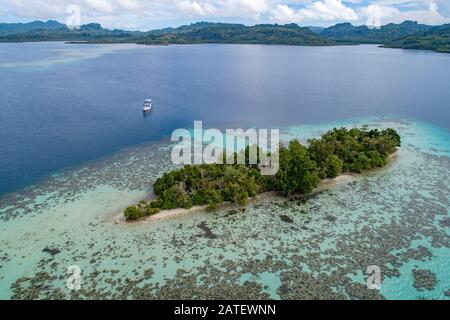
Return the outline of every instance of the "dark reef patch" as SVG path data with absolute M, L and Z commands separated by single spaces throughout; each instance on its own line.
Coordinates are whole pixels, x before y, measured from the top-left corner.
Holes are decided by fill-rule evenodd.
M 206 222 L 201 222 L 197 227 L 201 229 L 204 233 L 199 236 L 201 236 L 210 239 L 216 239 L 219 237 L 213 233 L 209 227 Z
M 428 270 L 413 269 L 412 271 L 414 282 L 414 287 L 419 291 L 429 290 L 430 291 L 435 289 L 437 283 L 437 279 L 435 274 L 432 271 Z
M 294 223 L 294 220 L 290 217 L 286 215 L 280 215 L 281 220 L 286 223 Z
M 445 227 L 450 227 L 450 217 L 446 217 L 444 218 L 440 221 L 440 224 Z
M 57 248 L 53 248 L 47 247 L 43 249 L 42 252 L 50 254 L 52 256 L 54 256 L 60 253 L 61 251 L 61 250 Z

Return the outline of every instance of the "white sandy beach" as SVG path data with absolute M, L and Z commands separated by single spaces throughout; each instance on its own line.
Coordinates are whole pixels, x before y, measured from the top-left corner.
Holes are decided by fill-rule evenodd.
M 177 218 L 186 215 L 200 212 L 204 212 L 208 210 L 207 205 L 203 206 L 195 206 L 189 209 L 182 208 L 170 210 L 163 210 L 159 213 L 155 215 L 143 218 L 134 222 L 127 222 L 122 212 L 114 217 L 114 223 L 138 224 L 153 222 Z M 324 179 L 312 194 L 319 192 L 341 182 L 350 181 L 357 175 L 355 174 L 345 174 L 333 179 Z M 262 203 L 274 200 L 280 200 L 284 198 L 275 192 L 266 192 L 258 194 L 256 197 L 249 199 L 249 203 Z M 226 207 L 235 208 L 243 208 L 244 206 L 227 202 L 220 205 L 222 209 Z
M 159 213 L 155 215 L 143 218 L 134 222 L 127 222 L 122 212 L 114 217 L 114 222 L 117 224 L 139 224 L 160 221 L 171 219 L 190 214 L 207 211 L 207 206 L 194 206 L 193 208 L 187 209 L 182 208 L 170 210 L 163 210 Z M 357 177 L 373 172 L 384 169 L 392 163 L 398 155 L 399 151 L 398 150 L 388 157 L 388 164 L 382 168 L 369 170 L 360 174 L 356 173 L 346 173 L 332 179 L 325 179 L 321 181 L 318 187 L 314 190 L 312 194 L 325 190 L 339 183 L 351 181 Z M 285 198 L 274 192 L 259 193 L 256 197 L 249 199 L 249 203 L 261 203 L 273 200 L 279 200 Z M 220 208 L 230 207 L 231 208 L 242 208 L 242 205 L 226 202 L 220 205 Z

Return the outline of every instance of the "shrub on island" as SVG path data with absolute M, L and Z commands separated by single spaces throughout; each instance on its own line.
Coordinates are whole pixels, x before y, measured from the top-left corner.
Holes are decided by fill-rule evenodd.
M 131 221 L 136 220 L 140 218 L 140 213 L 136 206 L 130 206 L 125 210 L 124 214 L 127 221 Z
M 136 206 L 131 206 L 126 209 L 124 213 L 124 215 L 127 221 L 134 221 L 147 216 L 151 216 L 159 213 L 161 210 L 159 207 L 159 202 L 156 201 L 148 203 L 144 201 L 142 201 Z
M 388 156 L 394 152 L 401 144 L 401 139 L 398 133 L 393 129 L 380 130 L 376 129 L 370 130 L 364 127 L 359 129 L 336 128 L 327 132 L 319 139 L 309 139 L 307 146 L 303 146 L 298 140 L 291 141 L 287 147 L 281 145 L 279 149 L 279 172 L 273 176 L 262 176 L 258 165 L 242 164 L 218 164 L 188 165 L 180 169 L 165 173 L 154 185 L 153 189 L 158 199 L 149 203 L 143 201 L 137 206 L 129 207 L 125 212 L 125 217 L 129 221 L 158 213 L 160 209 L 165 210 L 181 208 L 189 209 L 195 206 L 206 206 L 210 209 L 216 208 L 223 202 L 239 203 L 244 205 L 248 203 L 248 199 L 262 192 L 274 191 L 286 196 L 297 194 L 310 194 L 319 184 L 322 178 L 335 178 L 344 172 L 353 172 L 360 173 L 365 170 L 386 165 Z M 249 154 L 251 146 L 246 148 L 245 153 Z

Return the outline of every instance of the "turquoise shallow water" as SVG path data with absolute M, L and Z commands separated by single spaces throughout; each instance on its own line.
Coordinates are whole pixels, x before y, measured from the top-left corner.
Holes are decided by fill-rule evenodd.
M 126 206 L 150 195 L 152 182 L 163 172 L 171 168 L 169 144 L 164 141 L 127 148 L 112 156 L 55 174 L 41 183 L 0 199 L 0 298 L 75 298 L 163 299 L 180 298 L 367 299 L 449 299 L 450 281 L 450 187 L 448 178 L 450 170 L 450 134 L 446 130 L 426 123 L 399 119 L 361 118 L 324 124 L 284 127 L 281 136 L 286 140 L 296 137 L 302 140 L 318 135 L 335 126 L 351 127 L 366 124 L 376 127 L 396 127 L 403 137 L 403 145 L 391 166 L 365 175 L 344 179 L 328 189 L 306 199 L 280 199 L 253 204 L 246 208 L 226 208 L 212 212 L 195 214 L 166 221 L 130 225 L 116 224 L 114 219 Z M 65 286 L 67 278 L 65 271 L 69 265 L 79 265 L 82 271 L 82 286 L 80 291 L 70 292 Z M 381 290 L 368 290 L 365 285 L 365 270 L 370 265 L 378 265 L 382 272 Z

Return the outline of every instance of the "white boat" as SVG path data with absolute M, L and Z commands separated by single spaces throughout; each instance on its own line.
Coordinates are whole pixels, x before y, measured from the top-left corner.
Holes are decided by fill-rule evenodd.
M 152 99 L 146 99 L 144 103 L 143 111 L 146 113 L 146 112 L 150 112 L 151 111 L 153 107 L 153 103 Z

